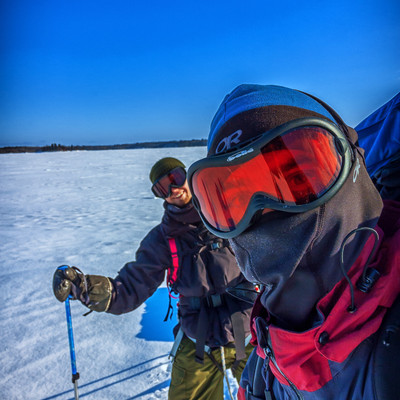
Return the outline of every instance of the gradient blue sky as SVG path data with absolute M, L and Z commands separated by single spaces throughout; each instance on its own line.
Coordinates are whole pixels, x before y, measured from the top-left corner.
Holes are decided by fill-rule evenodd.
M 398 92 L 400 87 L 400 2 L 396 0 L 312 1 L 284 0 L 268 1 L 206 1 L 64 0 L 3 0 L 0 4 L 1 63 L 0 76 L 0 146 L 16 145 L 75 144 L 110 144 L 179 139 L 206 138 L 213 115 L 225 95 L 240 83 L 278 84 L 306 91 L 320 97 L 337 110 L 349 125 L 355 125 Z

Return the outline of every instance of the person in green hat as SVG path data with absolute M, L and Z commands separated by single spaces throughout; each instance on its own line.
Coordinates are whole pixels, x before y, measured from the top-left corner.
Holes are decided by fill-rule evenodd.
M 233 374 L 239 381 L 247 359 L 253 348 L 247 341 L 250 337 L 250 314 L 254 297 L 254 285 L 248 283 L 240 271 L 228 241 L 214 236 L 205 227 L 192 203 L 192 195 L 186 179 L 185 165 L 177 158 L 167 157 L 156 162 L 150 172 L 153 195 L 164 200 L 164 213 L 161 223 L 154 227 L 143 239 L 136 253 L 136 260 L 126 264 L 114 279 L 96 275 L 85 275 L 75 267 L 56 269 L 53 280 L 53 290 L 57 299 L 62 302 L 69 296 L 79 300 L 91 310 L 116 314 L 123 314 L 134 310 L 149 298 L 163 282 L 167 270 L 167 282 L 170 293 L 179 294 L 179 323 L 174 329 L 175 341 L 171 353 L 173 360 L 169 400 L 223 400 L 223 381 L 227 368 L 231 368 Z M 170 301 L 167 317 L 172 308 Z

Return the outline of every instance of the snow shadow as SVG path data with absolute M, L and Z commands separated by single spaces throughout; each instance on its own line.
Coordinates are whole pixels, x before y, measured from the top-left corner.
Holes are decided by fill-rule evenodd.
M 78 385 L 79 397 L 82 398 L 100 391 L 125 381 L 135 378 L 148 372 L 168 364 L 171 362 L 169 361 L 165 361 L 153 366 L 149 366 L 144 370 L 140 368 L 156 360 L 167 357 L 168 353 L 143 362 L 109 375 L 87 383 L 80 385 L 78 380 Z M 133 398 L 153 392 L 155 390 L 159 390 L 169 385 L 169 380 L 160 383 L 154 387 L 150 388 L 145 392 L 141 393 Z M 51 400 L 56 399 L 61 396 L 69 394 L 74 395 L 74 388 L 42 399 L 43 400 Z M 138 368 L 138 371 L 131 375 L 122 378 L 119 376 Z M 97 385 L 102 381 L 102 386 L 95 388 L 92 387 Z M 108 383 L 103 381 L 112 380 Z M 74 400 L 74 396 L 69 400 Z
M 165 381 L 160 383 L 149 389 L 135 396 L 128 399 L 126 400 L 131 400 L 138 399 L 143 396 L 153 394 L 157 391 L 159 391 L 170 386 L 170 381 L 169 379 Z
M 145 310 L 142 315 L 141 326 L 141 331 L 135 336 L 149 341 L 174 341 L 173 333 L 173 329 L 177 322 L 177 299 L 171 298 L 171 302 L 173 313 L 172 317 L 164 322 L 164 319 L 167 313 L 169 301 L 169 294 L 167 288 L 158 288 L 154 294 L 145 302 Z

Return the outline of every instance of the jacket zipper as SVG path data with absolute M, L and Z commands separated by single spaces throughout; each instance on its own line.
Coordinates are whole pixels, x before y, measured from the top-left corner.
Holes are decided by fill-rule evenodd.
M 275 359 L 272 349 L 269 346 L 263 349 L 266 356 L 270 360 L 271 360 L 275 367 L 278 371 L 284 378 L 295 393 L 298 400 L 304 400 L 302 395 L 294 384 L 290 380 L 282 371 L 278 365 Z

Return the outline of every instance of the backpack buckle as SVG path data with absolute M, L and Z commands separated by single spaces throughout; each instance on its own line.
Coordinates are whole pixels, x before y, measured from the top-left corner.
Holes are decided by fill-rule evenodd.
M 212 308 L 218 307 L 222 305 L 222 296 L 218 294 L 214 294 L 216 295 L 211 295 L 206 297 L 206 301 L 208 306 Z
M 210 244 L 210 249 L 213 250 L 217 250 L 223 247 L 221 242 L 214 242 Z

